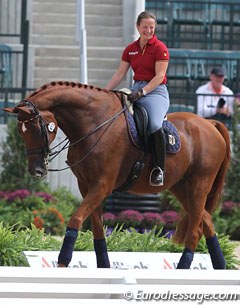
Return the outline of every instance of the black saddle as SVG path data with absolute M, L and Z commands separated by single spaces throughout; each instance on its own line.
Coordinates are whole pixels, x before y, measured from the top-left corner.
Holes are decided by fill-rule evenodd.
M 139 149 L 144 151 L 144 155 L 142 159 L 136 162 L 135 163 L 132 168 L 130 174 L 124 184 L 112 192 L 121 192 L 126 191 L 132 186 L 139 176 L 145 166 L 145 162 L 146 156 L 149 151 L 149 143 L 148 120 L 149 122 L 147 111 L 142 105 L 138 104 L 133 104 L 134 115 L 132 115 L 128 109 L 125 112 L 125 116 L 129 135 L 133 145 Z M 168 153 L 176 153 L 180 148 L 180 138 L 177 130 L 175 126 L 168 120 L 164 120 L 163 124 L 163 128 L 165 133 L 166 139 L 166 147 Z
M 148 115 L 146 110 L 142 105 L 138 104 L 134 104 L 133 108 L 134 112 L 134 116 L 133 116 L 136 127 L 137 133 L 141 142 L 143 147 L 146 149 L 148 148 L 149 141 L 148 122 Z
M 129 134 L 133 144 L 138 148 L 145 151 L 149 151 L 149 141 L 148 120 L 149 122 L 147 111 L 142 105 L 138 104 L 134 104 L 133 108 L 134 112 L 134 116 L 127 110 L 125 113 Z M 163 120 L 163 127 L 166 139 L 166 145 L 167 153 L 171 153 L 173 154 L 178 152 L 181 146 L 180 137 L 178 131 L 174 125 L 168 120 Z

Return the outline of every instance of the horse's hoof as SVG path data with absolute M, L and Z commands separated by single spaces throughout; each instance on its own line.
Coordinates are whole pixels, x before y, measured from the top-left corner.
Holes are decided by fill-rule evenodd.
M 185 248 L 183 253 L 177 266 L 177 269 L 190 269 L 191 264 L 193 260 L 194 252 L 191 250 L 187 248 Z
M 62 263 L 58 263 L 57 267 L 60 268 L 66 267 L 64 268 L 68 267 L 66 265 Z

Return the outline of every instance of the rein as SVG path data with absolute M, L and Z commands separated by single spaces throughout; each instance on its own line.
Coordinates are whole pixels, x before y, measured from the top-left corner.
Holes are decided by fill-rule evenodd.
M 50 153 L 50 156 L 55 155 L 57 155 L 62 151 L 81 142 L 87 138 L 100 129 L 107 124 L 110 123 L 112 124 L 115 119 L 120 115 L 127 110 L 127 107 L 125 107 L 120 111 L 118 112 L 107 120 L 103 122 L 103 123 L 96 127 L 87 134 L 85 135 L 81 138 L 72 143 L 71 143 L 67 146 L 65 146 L 61 149 L 58 151 L 57 151 Z M 67 138 L 65 138 L 65 139 L 53 148 L 54 149 L 56 148 L 67 140 Z M 54 159 L 56 157 L 54 156 L 50 161 Z M 68 139 L 68 143 L 64 144 L 66 145 L 70 142 L 69 141 Z
M 33 154 L 39 154 L 43 153 L 45 156 L 49 156 L 53 157 L 48 161 L 51 162 L 55 158 L 63 151 L 83 141 L 87 138 L 106 125 L 109 124 L 100 136 L 98 140 L 93 145 L 87 154 L 75 163 L 64 168 L 58 169 L 48 169 L 48 171 L 54 172 L 58 172 L 66 170 L 75 166 L 86 159 L 94 150 L 100 140 L 107 130 L 115 120 L 117 118 L 129 108 L 125 106 L 111 117 L 93 129 L 88 133 L 76 141 L 69 144 L 70 141 L 66 138 L 55 146 L 53 149 L 55 149 L 68 140 L 61 149 L 52 152 L 52 151 L 49 147 L 49 143 L 48 134 L 47 130 L 46 123 L 40 114 L 38 108 L 32 102 L 27 100 L 23 100 L 23 102 L 28 103 L 32 106 L 36 112 L 36 116 L 28 120 L 24 121 L 19 121 L 19 123 L 25 123 L 31 121 L 35 119 L 39 119 L 39 121 L 44 140 L 44 144 L 45 144 L 43 148 L 30 149 L 26 150 L 28 155 Z
M 81 158 L 81 159 L 74 163 L 73 164 L 61 169 L 48 169 L 48 171 L 55 172 L 53 171 L 57 172 L 66 170 L 75 166 L 86 159 L 94 150 L 100 140 L 107 130 L 115 120 L 116 118 L 127 110 L 127 109 L 126 105 L 125 107 L 108 119 L 98 126 L 96 127 L 87 134 L 81 138 L 74 142 L 68 145 L 69 141 L 67 142 L 63 148 L 55 152 L 51 153 L 50 152 L 50 156 L 54 155 L 55 156 L 48 161 L 50 162 L 59 154 L 64 150 L 76 144 L 81 142 L 106 125 L 106 124 L 110 123 L 104 131 L 100 136 L 96 143 L 95 143 L 86 155 Z M 62 142 L 58 144 L 55 148 L 63 143 L 68 139 L 66 137 Z

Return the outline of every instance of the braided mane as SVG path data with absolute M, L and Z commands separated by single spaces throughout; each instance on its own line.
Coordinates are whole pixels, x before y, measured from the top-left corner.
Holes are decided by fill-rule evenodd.
M 43 91 L 50 89 L 57 86 L 63 86 L 75 88 L 81 88 L 94 90 L 93 89 L 100 91 L 106 91 L 106 89 L 102 89 L 98 87 L 95 87 L 91 85 L 82 84 L 77 82 L 63 81 L 55 81 L 45 84 L 36 90 L 27 97 L 28 98 L 30 98 L 42 92 Z

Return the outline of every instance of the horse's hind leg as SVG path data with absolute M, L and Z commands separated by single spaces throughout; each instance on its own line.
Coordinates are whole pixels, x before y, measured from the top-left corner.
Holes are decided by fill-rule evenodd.
M 230 143 L 229 134 L 226 128 L 220 123 L 216 121 L 215 124 L 217 128 L 222 135 L 225 141 L 225 150 L 226 148 L 224 159 L 218 171 L 211 189 L 209 193 L 207 198 L 203 220 L 203 228 L 209 253 L 211 258 L 212 264 L 214 269 L 226 269 L 226 263 L 216 235 L 212 221 L 212 217 L 211 216 L 216 209 L 219 199 L 223 187 L 226 174 L 230 159 Z M 218 150 L 223 152 L 223 148 Z
M 206 242 L 208 250 L 209 253 L 211 258 L 212 264 L 214 269 L 226 269 L 226 262 L 223 254 L 217 237 L 216 234 L 212 237 L 206 238 Z
M 177 266 L 177 269 L 190 269 L 193 259 L 195 250 L 202 235 L 203 230 L 202 225 L 202 213 L 200 210 L 196 209 L 190 209 L 192 210 L 188 212 L 188 222 L 187 231 L 184 244 L 185 244 L 185 248 Z M 193 217 L 194 213 L 199 213 L 194 215 Z M 193 215 L 189 214 L 193 213 Z
M 207 248 L 211 258 L 212 264 L 214 269 L 226 269 L 226 263 L 217 237 L 214 228 L 212 221 L 211 215 L 205 209 L 203 220 L 203 229 L 204 235 L 206 239 Z
M 91 214 L 90 218 L 91 217 L 92 230 L 94 238 L 94 248 L 96 256 L 97 262 L 97 267 L 100 268 L 110 268 L 110 264 L 108 255 L 106 242 L 104 233 L 102 217 L 102 205 L 101 205 Z
M 178 243 L 184 243 L 185 248 L 178 264 L 177 269 L 189 269 L 193 260 L 194 252 L 203 233 L 203 214 L 204 208 L 206 201 L 206 191 L 201 191 L 196 185 L 193 180 L 189 181 L 183 182 L 172 190 L 171 190 L 177 198 L 182 204 L 187 214 L 185 216 L 178 226 L 174 237 L 174 241 Z
M 180 189 L 185 190 L 185 193 L 176 189 L 173 192 L 177 198 L 181 201 L 187 213 L 187 214 L 179 226 L 177 233 L 174 240 L 179 243 L 185 242 L 185 249 L 177 267 L 179 269 L 189 269 L 193 258 L 194 251 L 203 233 L 204 234 L 209 253 L 211 258 L 214 269 L 225 269 L 225 262 L 213 225 L 211 216 L 218 196 L 217 192 L 215 196 L 207 195 L 207 186 L 204 191 L 195 187 L 190 182 L 185 185 L 181 185 Z M 183 232 L 187 232 L 185 236 Z M 205 185 L 212 185 L 209 183 Z
M 203 227 L 203 233 L 206 239 L 206 244 L 211 258 L 212 264 L 214 269 L 226 269 L 226 264 L 218 239 L 214 230 L 214 227 L 212 221 L 211 215 L 205 210 L 203 212 L 203 222 L 200 226 L 199 234 L 199 238 L 198 241 L 201 237 L 202 229 Z M 194 250 L 187 246 L 187 236 L 185 244 L 186 246 L 184 251 L 178 264 L 177 269 L 189 269 L 191 265 L 191 263 L 193 259 Z

